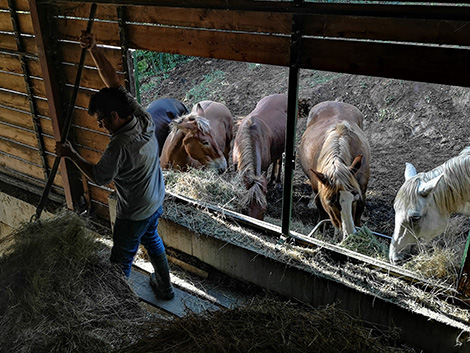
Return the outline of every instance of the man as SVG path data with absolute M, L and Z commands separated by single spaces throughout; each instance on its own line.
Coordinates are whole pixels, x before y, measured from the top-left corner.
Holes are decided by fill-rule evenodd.
M 99 70 L 100 75 L 106 87 L 91 97 L 88 112 L 95 117 L 99 126 L 107 130 L 111 135 L 110 140 L 99 162 L 95 164 L 81 157 L 68 141 L 63 144 L 56 142 L 56 153 L 73 161 L 82 172 L 92 181 L 100 185 L 105 185 L 114 181 L 118 198 L 115 223 L 113 233 L 113 244 L 110 260 L 121 267 L 127 278 L 130 274 L 132 262 L 140 243 L 146 248 L 155 271 L 149 279 L 156 296 L 169 301 L 175 295 L 170 281 L 169 268 L 164 246 L 157 232 L 158 220 L 162 213 L 162 205 L 165 193 L 163 178 L 158 155 L 158 144 L 155 134 L 155 127 L 151 117 L 122 86 L 114 68 L 97 45 L 94 34 L 83 32 L 80 38 L 81 48 L 87 48 Z

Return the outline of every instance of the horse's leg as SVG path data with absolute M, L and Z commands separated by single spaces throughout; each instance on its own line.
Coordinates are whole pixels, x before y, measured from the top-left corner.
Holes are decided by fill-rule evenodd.
M 281 188 L 280 182 L 281 178 L 281 170 L 282 158 L 278 158 L 273 164 L 272 167 L 272 171 L 270 179 L 269 185 L 275 184 L 275 188 L 277 189 Z
M 359 202 L 356 202 L 356 208 L 354 216 L 354 222 L 355 226 L 360 227 L 362 222 L 361 219 L 361 217 L 364 211 L 365 207 L 365 202 L 361 201 L 357 201 Z
M 281 178 L 282 162 L 282 158 L 279 158 L 277 161 L 276 180 L 276 188 L 281 188 Z

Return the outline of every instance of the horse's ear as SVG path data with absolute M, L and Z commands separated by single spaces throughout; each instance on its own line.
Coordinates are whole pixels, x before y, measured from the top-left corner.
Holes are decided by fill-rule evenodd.
M 187 133 L 198 130 L 195 121 L 183 121 L 177 124 L 176 123 L 176 127 L 186 133 Z
M 444 175 L 442 174 L 440 174 L 440 175 L 428 181 L 421 185 L 422 184 L 419 185 L 418 190 L 418 194 L 423 197 L 427 197 L 435 188 Z
M 313 173 L 313 176 L 321 183 L 326 186 L 330 185 L 329 184 L 329 181 L 327 177 L 322 173 L 320 172 L 318 172 L 312 169 L 309 170 Z
M 416 168 L 410 163 L 406 163 L 405 171 L 404 176 L 406 181 L 417 174 Z
M 196 111 L 198 115 L 199 116 L 205 117 L 204 116 L 204 110 L 200 104 L 201 103 L 197 103 Z
M 356 156 L 352 163 L 351 164 L 349 168 L 349 169 L 354 176 L 357 173 L 361 166 L 362 162 L 363 155 L 361 154 L 357 156 Z

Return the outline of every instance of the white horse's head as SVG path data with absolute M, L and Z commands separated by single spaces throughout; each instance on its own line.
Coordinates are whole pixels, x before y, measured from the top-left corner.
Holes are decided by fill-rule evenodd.
M 405 170 L 405 182 L 399 190 L 396 196 L 394 204 L 395 214 L 395 225 L 394 232 L 390 246 L 389 257 L 391 263 L 400 263 L 407 259 L 410 254 L 411 246 L 419 242 L 427 242 L 445 231 L 450 215 L 446 212 L 442 212 L 436 201 L 433 193 L 444 175 L 441 173 L 426 181 L 423 180 L 423 173 L 417 174 L 415 167 L 407 162 Z

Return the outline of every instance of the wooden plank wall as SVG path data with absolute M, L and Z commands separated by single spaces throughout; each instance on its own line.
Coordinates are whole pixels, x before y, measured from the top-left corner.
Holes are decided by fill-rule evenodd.
M 32 100 L 35 107 L 38 121 L 42 130 L 42 136 L 46 151 L 45 158 L 50 168 L 55 157 L 49 152 L 53 151 L 54 143 L 51 121 L 48 117 L 48 105 L 43 81 L 29 8 L 28 0 L 15 0 L 11 9 L 7 0 L 0 0 L 0 164 L 1 170 L 18 178 L 40 186 L 44 185 L 45 171 L 30 101 Z M 21 45 L 19 49 L 12 20 L 11 11 L 15 11 L 17 17 L 18 31 L 21 35 Z M 30 78 L 29 85 L 33 96 L 29 96 L 24 76 L 25 70 L 22 64 L 22 59 Z M 58 177 L 54 181 L 55 191 L 62 192 L 62 179 Z
M 291 2 L 238 0 L 189 0 L 178 2 L 156 0 L 112 1 L 99 0 L 93 31 L 100 45 L 106 45 L 107 57 L 123 73 L 120 44 L 132 48 L 195 56 L 289 66 L 292 26 L 302 27 L 301 53 L 298 61 L 301 68 L 323 70 L 466 86 L 470 85 L 470 8 L 463 0 L 461 5 L 400 4 L 370 1 L 366 4 L 336 3 L 307 3 L 297 6 Z M 14 37 L 7 0 L 0 0 L 0 165 L 41 180 L 42 168 L 37 152 L 37 145 L 20 64 Z M 51 24 L 57 37 L 57 51 L 61 60 L 57 67 L 65 81 L 63 102 L 70 99 L 81 50 L 76 40 L 86 27 L 91 1 L 72 1 L 37 0 L 38 6 L 47 8 L 55 17 Z M 98 161 L 108 141 L 108 137 L 86 112 L 90 96 L 103 86 L 92 59 L 87 56 L 74 116 L 73 134 L 80 153 L 94 162 Z M 27 66 L 32 74 L 32 88 L 39 113 L 50 165 L 54 134 L 48 114 L 48 106 L 34 39 L 34 32 L 29 12 L 27 0 L 15 0 L 19 25 L 22 33 Z M 94 209 L 105 218 L 108 190 L 89 183 L 87 187 Z M 121 5 L 125 5 L 126 21 L 124 28 L 128 42 L 120 43 L 117 9 Z M 60 178 L 56 178 L 56 186 L 62 186 Z

